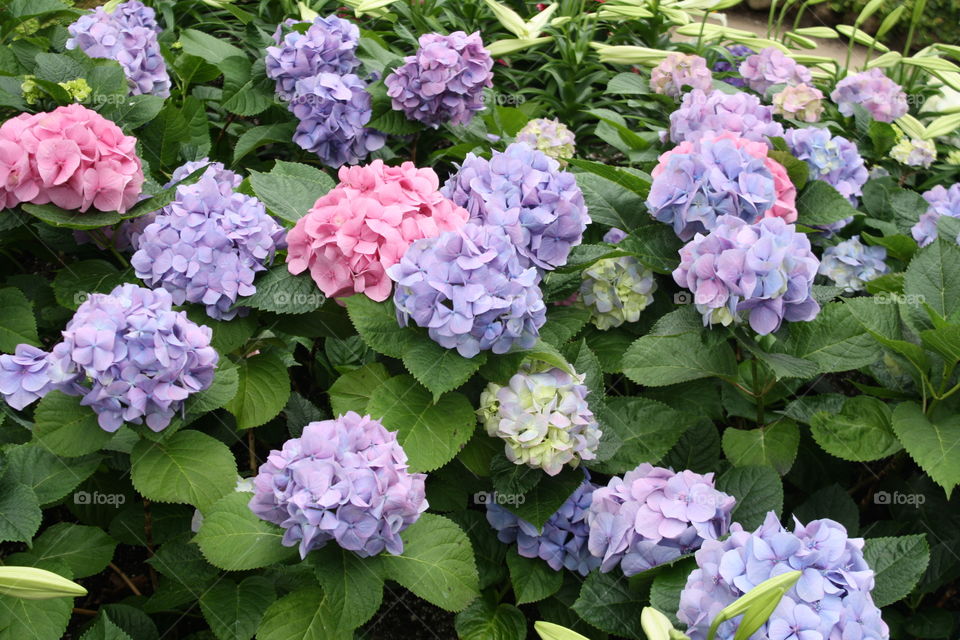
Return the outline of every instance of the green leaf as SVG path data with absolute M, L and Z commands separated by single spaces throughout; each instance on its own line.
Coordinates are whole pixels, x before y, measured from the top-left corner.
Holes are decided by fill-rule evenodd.
M 41 446 L 53 453 L 65 457 L 79 457 L 99 450 L 111 439 L 112 434 L 104 430 L 99 426 L 96 415 L 90 407 L 81 406 L 79 397 L 66 395 L 59 391 L 52 391 L 41 399 L 35 411 L 34 439 Z
M 80 640 L 132 640 L 129 634 L 111 621 L 106 613 L 101 612 L 97 617 L 96 621 L 83 635 Z
M 798 213 L 797 223 L 808 226 L 827 225 L 855 215 L 856 211 L 847 199 L 832 186 L 823 180 L 811 180 L 800 193 L 796 202 Z
M 328 612 L 327 619 L 333 621 L 337 629 L 345 631 L 351 630 L 367 622 L 379 610 L 383 597 L 383 583 L 382 570 L 378 558 L 361 558 L 351 551 L 344 550 L 335 545 L 328 545 L 322 549 L 311 552 L 310 556 L 315 570 L 315 575 L 324 592 L 323 606 Z
M 527 628 L 526 619 L 523 613 L 515 606 L 507 603 L 499 604 L 491 598 L 477 598 L 467 609 L 457 614 L 455 621 L 455 629 L 460 640 L 525 640 Z
M 365 413 L 371 398 L 380 385 L 391 377 L 382 363 L 374 362 L 344 374 L 337 379 L 330 387 L 328 391 L 331 405 L 334 415 L 341 415 L 351 411 L 361 414 Z
M 941 239 L 918 252 L 907 268 L 904 280 L 904 294 L 928 305 L 943 318 L 949 318 L 960 309 L 960 278 L 955 277 L 960 271 L 960 248 L 953 241 Z
M 70 7 L 59 0 L 11 0 L 6 9 L 11 17 L 22 21 L 32 17 L 40 16 L 51 13 L 63 11 L 72 11 Z
M 574 174 L 578 185 L 582 192 L 593 223 L 615 227 L 628 231 L 640 226 L 648 220 L 643 198 L 632 191 L 604 177 L 591 173 L 582 172 Z
M 732 513 L 732 520 L 738 522 L 747 530 L 753 530 L 762 524 L 768 512 L 772 511 L 779 516 L 783 508 L 783 487 L 779 474 L 771 467 L 752 466 L 754 467 L 737 467 L 730 469 L 719 477 L 716 483 L 717 489 L 735 497 L 737 501 Z
M 18 288 L 8 287 L 0 290 L 0 308 L 4 309 L 0 320 L 0 351 L 11 353 L 15 351 L 17 345 L 24 343 L 34 346 L 40 346 L 32 305 Z
M 250 183 L 257 196 L 275 216 L 290 222 L 295 222 L 305 215 L 318 199 L 334 187 L 334 181 L 322 171 L 307 165 L 282 161 L 278 160 L 269 174 L 250 170 Z
M 42 515 L 38 501 L 31 488 L 24 484 L 15 482 L 5 476 L 0 482 L 0 542 L 29 542 L 40 526 Z M 0 632 L 3 628 L 2 617 L 2 609 L 0 609 Z M 1 601 L 7 598 L 0 596 Z
M 838 522 L 846 528 L 849 535 L 854 536 L 859 530 L 859 508 L 848 492 L 839 485 L 834 483 L 811 494 L 808 499 L 794 510 L 794 515 L 803 522 L 824 518 L 829 518 Z
M 234 166 L 245 156 L 259 147 L 272 143 L 287 143 L 291 141 L 295 130 L 295 124 L 291 122 L 277 123 L 253 127 L 244 132 L 236 141 L 233 151 L 233 160 Z
M 546 599 L 558 591 L 563 584 L 563 573 L 554 570 L 545 562 L 539 558 L 527 558 L 519 555 L 515 549 L 511 548 L 506 555 L 507 564 L 510 574 L 510 581 L 518 605 L 536 602 Z
M 230 44 L 222 39 L 194 29 L 186 29 L 180 33 L 180 42 L 185 53 L 198 57 L 214 65 L 218 65 L 226 59 L 232 57 L 245 57 L 244 51 Z
M 842 409 L 838 412 L 823 411 L 815 413 L 810 420 L 812 435 L 819 445 L 830 454 L 845 460 L 863 462 L 882 459 L 894 454 L 901 449 L 892 426 L 892 411 L 887 404 L 878 399 L 867 396 L 857 396 L 845 399 Z
M 190 396 L 184 403 L 187 421 L 202 414 L 222 407 L 237 395 L 239 384 L 239 369 L 233 362 L 224 358 L 219 361 L 211 386 L 204 390 Z
M 937 352 L 949 363 L 955 363 L 960 361 L 960 326 L 954 325 L 947 325 L 934 329 L 921 331 L 920 336 L 923 346 L 930 350 Z
M 679 561 L 665 568 L 656 574 L 651 585 L 650 604 L 658 610 L 663 612 L 674 626 L 679 624 L 675 614 L 679 609 L 680 595 L 686 585 L 689 575 L 693 569 L 697 568 L 696 564 L 691 558 L 683 561 Z
M 242 571 L 264 567 L 289 559 L 296 554 L 295 549 L 281 545 L 284 530 L 257 517 L 247 506 L 252 494 L 232 491 L 205 510 L 202 526 L 194 539 L 207 561 L 218 568 L 231 571 Z
M 277 263 L 255 281 L 256 291 L 252 296 L 239 299 L 237 306 L 246 306 L 265 311 L 283 314 L 302 314 L 314 311 L 322 305 L 326 299 L 310 276 L 305 273 L 294 275 L 290 272 L 286 264 Z
M 788 417 L 763 427 L 747 430 L 743 430 L 730 427 L 723 432 L 722 446 L 726 456 L 736 467 L 753 466 L 769 466 L 775 469 L 780 475 L 784 475 L 790 470 L 796 457 L 799 444 L 800 434 L 796 423 Z
M 270 605 L 259 625 L 256 636 L 257 640 L 351 640 L 354 633 L 335 630 L 335 623 L 326 617 L 327 610 L 320 606 L 323 595 L 320 587 L 308 586 L 292 592 Z
M 112 559 L 117 543 L 100 528 L 69 523 L 58 523 L 48 528 L 34 542 L 31 552 L 39 561 L 54 560 L 62 562 L 70 568 L 75 580 L 96 574 L 103 570 Z
M 100 456 L 92 455 L 66 460 L 34 443 L 29 443 L 13 447 L 7 450 L 7 477 L 28 486 L 33 490 L 40 505 L 48 505 L 58 501 L 66 496 L 95 471 L 101 460 Z
M 917 403 L 902 403 L 893 411 L 892 422 L 893 430 L 913 460 L 938 484 L 945 489 L 948 499 L 955 485 L 960 484 L 960 458 L 957 454 L 960 449 L 960 415 L 951 411 L 938 411 L 928 418 Z
M 140 146 L 143 156 L 152 168 L 157 169 L 178 164 L 178 158 L 181 144 L 190 141 L 190 130 L 188 124 L 181 111 L 176 108 L 172 103 L 168 103 L 151 122 L 144 126 L 139 135 Z
M 627 237 L 618 244 L 619 249 L 631 255 L 648 268 L 658 273 L 669 274 L 679 265 L 678 251 L 682 244 L 668 225 L 656 224 L 639 229 Z
M 864 321 L 856 314 L 865 310 L 865 305 L 870 305 L 875 316 L 871 320 L 884 321 L 897 318 L 895 305 L 876 303 L 873 298 L 864 298 L 865 303 L 859 306 L 841 302 L 825 304 L 815 320 L 790 324 L 788 337 L 773 344 L 776 351 L 815 362 L 819 367 L 820 373 L 826 373 L 851 370 L 872 364 L 882 357 L 882 349 L 865 329 Z
M 397 439 L 409 457 L 410 471 L 431 471 L 438 468 L 453 458 L 471 437 L 476 425 L 476 415 L 467 397 L 457 393 L 445 393 L 435 404 L 429 391 L 416 382 L 411 376 L 403 375 L 388 379 L 379 386 L 367 406 L 366 411 L 372 418 L 381 420 L 388 430 L 397 431 Z
M 394 305 L 390 300 L 378 303 L 361 294 L 349 297 L 345 301 L 350 319 L 359 334 L 370 347 L 386 356 L 401 359 L 406 351 L 417 341 L 415 332 L 399 326 Z
M 516 499 L 503 505 L 517 516 L 531 524 L 539 530 L 544 524 L 564 503 L 583 481 L 584 476 L 580 470 L 567 467 L 557 475 L 539 482 L 530 489 L 524 492 L 521 500 Z
M 487 355 L 484 351 L 471 358 L 465 358 L 454 349 L 444 348 L 425 335 L 420 335 L 418 340 L 411 345 L 405 352 L 402 359 L 404 364 L 417 381 L 431 391 L 435 400 L 445 393 L 461 386 L 486 362 Z
M 643 637 L 640 633 L 639 614 L 647 600 L 643 594 L 632 588 L 628 580 L 618 572 L 604 573 L 592 571 L 584 581 L 579 596 L 571 608 L 582 618 L 595 627 L 609 633 L 637 640 Z
M 225 405 L 226 409 L 236 417 L 238 429 L 248 429 L 264 424 L 279 414 L 285 405 L 290 395 L 290 384 L 288 368 L 282 358 L 273 351 L 267 351 L 251 357 L 241 359 L 238 364 L 239 376 L 239 383 L 236 395 Z
M 636 383 L 648 386 L 663 386 L 708 377 L 735 377 L 737 372 L 736 358 L 731 347 L 725 343 L 711 347 L 704 344 L 701 333 L 690 333 L 667 336 L 648 335 L 637 339 L 628 349 L 623 358 L 623 373 Z
M 642 177 L 624 168 L 616 167 L 597 162 L 574 158 L 569 161 L 572 166 L 604 178 L 640 196 L 645 199 L 650 189 L 651 181 L 649 177 Z
M 122 97 L 116 100 L 106 101 L 99 109 L 100 114 L 119 125 L 128 132 L 149 122 L 154 119 L 163 107 L 165 102 L 163 97 L 145 94 Z
M 119 284 L 132 280 L 132 274 L 121 273 L 110 263 L 104 260 L 85 260 L 70 264 L 59 271 L 53 280 L 52 285 L 57 302 L 68 309 L 75 310 L 88 299 L 91 293 L 108 293 Z
M 805 162 L 798 159 L 790 153 L 785 151 L 774 150 L 767 153 L 769 157 L 784 166 L 788 173 L 790 180 L 798 191 L 802 191 L 808 182 L 809 174 L 809 165 Z
M 872 592 L 873 600 L 877 607 L 885 607 L 909 595 L 925 571 L 929 560 L 929 550 L 924 534 L 897 537 L 871 538 L 866 540 L 863 551 L 866 562 L 875 573 L 875 586 Z
M 161 442 L 142 440 L 135 445 L 131 455 L 131 479 L 135 488 L 145 497 L 154 501 L 192 504 L 202 511 L 223 496 L 233 491 L 237 480 L 236 464 L 232 453 L 227 446 L 212 437 L 196 431 L 180 431 Z
M 221 107 L 231 113 L 242 116 L 253 116 L 261 113 L 275 103 L 273 80 L 266 77 L 263 58 L 252 63 L 245 55 L 240 56 L 226 58 L 218 64 L 224 75 L 223 93 L 221 100 Z
M 0 596 L 0 637 L 19 640 L 24 639 L 56 640 L 63 637 L 72 614 L 73 598 L 56 598 L 45 600 L 33 600 L 21 599 L 10 596 Z
M 683 433 L 700 419 L 692 414 L 682 413 L 658 401 L 639 397 L 618 396 L 608 399 L 600 409 L 599 416 L 603 433 L 599 455 L 601 462 L 590 466 L 612 474 L 621 473 L 632 469 L 642 462 L 657 463 L 678 442 Z
M 218 640 L 251 640 L 266 610 L 275 599 L 274 585 L 263 576 L 249 576 L 238 584 L 229 578 L 220 580 L 203 592 L 200 597 L 200 604 L 204 617 Z
M 649 86 L 643 77 L 636 73 L 628 72 L 624 72 L 616 75 L 609 80 L 604 93 L 626 95 L 648 95 L 650 92 Z
M 432 604 L 448 611 L 462 611 L 479 595 L 477 572 L 472 547 L 467 536 L 456 524 L 444 517 L 424 512 L 420 518 L 400 534 L 405 547 L 401 556 L 386 555 L 381 556 L 386 572 L 386 576 Z
M 124 217 L 116 212 L 105 212 L 94 210 L 83 212 L 63 210 L 52 204 L 39 205 L 26 203 L 21 205 L 21 209 L 25 212 L 52 226 L 80 230 L 89 230 L 114 225 Z
M 590 311 L 584 307 L 576 306 L 551 306 L 547 312 L 547 321 L 540 330 L 540 339 L 554 346 L 560 348 L 580 332 L 590 319 Z
M 187 126 L 187 135 L 182 148 L 183 157 L 187 158 L 200 159 L 209 155 L 211 146 L 210 133 L 210 122 L 206 112 L 206 107 L 204 102 L 193 96 L 186 96 L 184 100 L 181 113 Z

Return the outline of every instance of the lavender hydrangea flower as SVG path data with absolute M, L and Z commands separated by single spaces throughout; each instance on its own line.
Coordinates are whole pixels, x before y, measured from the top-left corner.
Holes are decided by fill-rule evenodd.
M 690 575 L 680 597 L 679 620 L 688 625 L 686 633 L 693 640 L 705 640 L 710 624 L 720 610 L 765 580 L 788 571 L 802 571 L 802 577 L 782 598 L 771 616 L 754 636 L 772 640 L 825 639 L 888 640 L 889 631 L 871 597 L 875 575 L 863 558 L 863 538 L 850 538 L 842 525 L 830 519 L 813 520 L 805 526 L 796 520 L 793 533 L 782 527 L 774 513 L 770 512 L 761 526 L 751 534 L 735 523 L 731 528 L 731 534 L 724 542 L 709 538 L 696 553 L 697 568 Z M 731 640 L 737 631 L 738 619 L 720 624 L 716 639 Z
M 565 465 L 576 467 L 581 460 L 594 460 L 602 432 L 586 400 L 589 391 L 584 384 L 585 376 L 555 368 L 537 369 L 525 364 L 511 379 L 505 387 L 491 382 L 481 395 L 479 412 L 489 435 L 504 440 L 506 457 L 512 462 L 542 469 L 550 476 L 558 474 Z
M 960 182 L 947 188 L 939 185 L 922 194 L 929 205 L 928 209 L 921 215 L 918 222 L 912 227 L 911 232 L 913 237 L 921 247 L 926 247 L 938 238 L 937 223 L 940 217 L 944 215 L 955 218 L 960 218 Z
M 550 270 L 566 264 L 571 249 L 581 243 L 584 230 L 591 221 L 580 189 L 573 174 L 562 170 L 557 161 L 521 142 L 510 144 L 503 153 L 494 151 L 490 160 L 469 153 L 458 170 L 444 185 L 442 193 L 456 204 L 467 209 L 473 220 L 482 224 L 502 227 L 516 246 L 523 265 L 532 264 L 542 269 Z
M 597 486 L 586 480 L 544 524 L 541 530 L 525 520 L 519 518 L 501 505 L 488 501 L 486 517 L 490 525 L 497 530 L 498 539 L 505 544 L 517 543 L 517 551 L 521 557 L 543 559 L 555 572 L 565 568 L 585 576 L 600 565 L 600 560 L 589 553 L 588 545 L 589 529 L 587 523 L 587 516 L 593 493 Z
M 828 129 L 815 127 L 798 129 L 787 129 L 784 138 L 792 154 L 807 164 L 810 170 L 810 178 L 824 181 L 831 185 L 855 207 L 858 205 L 858 198 L 862 193 L 862 188 L 869 178 L 869 173 L 855 143 L 841 136 L 832 136 Z
M 609 572 L 619 565 L 625 575 L 631 576 L 696 550 L 707 540 L 716 540 L 727 533 L 735 498 L 715 489 L 712 473 L 701 475 L 688 470 L 678 472 L 644 463 L 620 477 L 613 477 L 607 486 L 595 489 L 587 518 L 589 526 L 589 551 L 602 560 L 600 571 Z
M 403 111 L 407 118 L 435 128 L 442 124 L 460 125 L 467 124 L 476 112 L 483 110 L 483 89 L 492 86 L 492 57 L 484 47 L 478 32 L 468 35 L 460 30 L 447 36 L 434 33 L 420 36 L 417 54 L 404 58 L 404 63 L 386 78 L 387 94 L 392 100 L 393 109 Z
M 822 257 L 819 273 L 827 277 L 844 290 L 851 293 L 864 290 L 866 283 L 890 271 L 885 262 L 887 253 L 885 248 L 881 246 L 865 246 L 860 242 L 859 235 L 824 250 Z
M 304 33 L 290 28 L 302 22 L 288 20 L 278 26 L 273 36 L 276 46 L 267 47 L 265 61 L 267 77 L 275 80 L 277 93 L 285 99 L 292 99 L 299 91 L 296 86 L 298 81 L 324 73 L 340 75 L 350 74 L 361 64 L 355 54 L 360 35 L 358 27 L 350 22 L 333 15 L 325 17 L 316 17 Z
M 136 273 L 148 286 L 165 288 L 178 306 L 186 302 L 203 303 L 210 317 L 222 320 L 233 319 L 241 310 L 232 308 L 238 297 L 252 295 L 256 290 L 253 284 L 256 272 L 265 270 L 272 261 L 276 250 L 284 246 L 285 230 L 267 213 L 263 204 L 255 198 L 233 191 L 236 175 L 211 165 L 195 184 L 178 187 L 175 200 L 161 210 L 137 238 L 138 249 L 130 261 Z
M 575 136 L 563 123 L 555 119 L 538 118 L 530 121 L 517 133 L 516 140 L 542 152 L 548 156 L 558 161 L 561 167 L 566 166 L 568 160 L 574 157 L 575 149 Z
M 615 257 L 597 261 L 583 272 L 583 279 L 579 290 L 580 298 L 591 313 L 591 321 L 598 329 L 605 330 L 620 326 L 626 322 L 635 322 L 639 320 L 640 313 L 652 303 L 657 286 L 652 270 L 648 269 L 632 256 Z M 626 237 L 626 233 L 619 229 L 613 228 L 604 235 L 604 242 L 616 244 Z
M 69 37 L 64 45 L 68 49 L 79 49 L 92 58 L 103 58 L 115 60 L 120 64 L 129 83 L 131 95 L 150 94 L 165 97 L 170 95 L 170 80 L 157 38 L 161 31 L 155 19 L 155 11 L 136 0 L 118 4 L 110 13 L 101 6 L 83 15 L 75 22 L 68 26 Z
M 209 388 L 219 356 L 210 345 L 212 333 L 208 327 L 197 325 L 188 319 L 185 312 L 173 312 L 171 295 L 163 290 L 153 291 L 129 284 L 116 287 L 110 294 L 93 294 L 79 308 L 62 333 L 63 340 L 48 353 L 21 344 L 14 355 L 0 356 L 0 393 L 12 407 L 21 408 L 54 389 L 73 395 L 82 395 L 81 403 L 97 412 L 99 425 L 106 431 L 114 432 L 125 422 L 139 424 L 144 421 L 153 432 L 164 429 L 189 395 Z
M 860 105 L 866 109 L 876 121 L 891 122 L 907 113 L 908 109 L 906 95 L 899 85 L 885 75 L 881 69 L 875 68 L 850 75 L 838 82 L 830 97 L 844 116 L 851 116 L 854 112 L 854 105 Z
M 672 97 L 679 97 L 684 91 L 684 87 L 708 91 L 712 89 L 712 73 L 706 65 L 706 60 L 699 55 L 676 53 L 670 53 L 651 71 L 650 87 L 655 93 L 662 94 Z
M 418 519 L 428 506 L 424 490 L 425 475 L 407 471 L 407 457 L 394 432 L 388 431 L 380 421 L 350 411 L 335 419 L 308 423 L 299 438 L 287 440 L 280 451 L 273 449 L 254 480 L 255 494 L 248 505 L 255 515 L 286 529 L 281 542 L 286 546 L 298 545 L 301 558 L 331 541 L 361 557 L 375 556 L 385 550 L 394 556 L 403 553 L 403 541 L 398 534 Z
M 808 84 L 812 83 L 812 76 L 810 70 L 786 55 L 776 47 L 767 47 L 758 53 L 747 57 L 741 64 L 739 68 L 740 73 L 750 88 L 763 95 L 771 86 L 783 84 L 789 85 Z
M 756 52 L 752 49 L 744 45 L 734 45 L 726 47 L 726 49 L 732 59 L 732 62 L 724 58 L 719 59 L 712 67 L 712 71 L 716 73 L 739 73 L 739 64 L 749 56 Z M 724 78 L 720 78 L 723 82 L 739 88 L 745 88 L 747 85 L 746 81 L 738 75 Z
M 748 320 L 752 329 L 762 335 L 777 331 L 782 321 L 808 321 L 816 317 L 820 308 L 812 295 L 812 285 L 820 263 L 811 250 L 809 238 L 779 218 L 766 218 L 753 225 L 733 216 L 723 216 L 717 219 L 716 227 L 706 236 L 699 234 L 680 250 L 681 264 L 673 273 L 674 281 L 694 293 L 694 303 L 703 316 L 705 325 L 715 323 L 727 325 Z
M 344 164 L 355 164 L 365 158 L 369 153 L 382 147 L 386 139 L 382 133 L 366 127 L 372 117 L 371 96 L 366 89 L 366 85 L 358 76 L 351 74 L 320 73 L 297 81 L 295 95 L 289 105 L 289 110 L 300 120 L 292 139 L 303 149 L 316 153 L 324 164 L 337 169 Z
M 697 89 L 684 95 L 681 106 L 670 115 L 670 124 L 669 138 L 676 143 L 687 141 L 694 142 L 704 137 L 716 136 L 728 132 L 732 132 L 746 139 L 769 144 L 769 138 L 783 135 L 784 131 L 782 125 L 773 119 L 773 108 L 762 104 L 757 97 L 744 92 L 729 94 L 720 91 L 704 92 Z
M 539 286 L 537 269 L 523 267 L 511 241 L 501 228 L 468 224 L 458 230 L 446 232 L 436 237 L 417 240 L 407 249 L 400 262 L 388 268 L 387 273 L 397 284 L 394 296 L 399 324 L 405 326 L 411 321 L 427 329 L 430 337 L 445 348 L 455 348 L 463 357 L 473 357 L 482 350 L 505 353 L 515 346 L 524 349 L 532 347 L 545 320 L 546 309 Z

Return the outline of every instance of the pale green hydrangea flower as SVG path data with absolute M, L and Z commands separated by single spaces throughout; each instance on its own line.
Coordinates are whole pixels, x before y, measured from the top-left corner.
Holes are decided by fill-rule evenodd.
M 580 289 L 580 295 L 584 305 L 591 311 L 591 321 L 598 329 L 605 330 L 619 326 L 625 323 L 638 321 L 641 312 L 651 304 L 657 285 L 652 271 L 646 268 L 633 257 L 625 256 L 600 260 L 583 272 L 584 277 Z
M 562 166 L 566 166 L 568 160 L 574 156 L 575 150 L 575 138 L 572 132 L 562 123 L 557 120 L 545 119 L 541 118 L 529 121 L 517 134 L 516 141 L 525 143 L 532 147 L 557 160 Z

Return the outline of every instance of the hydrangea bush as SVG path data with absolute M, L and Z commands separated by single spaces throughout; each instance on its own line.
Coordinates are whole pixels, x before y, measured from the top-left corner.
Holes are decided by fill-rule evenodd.
M 731 28 L 711 2 L 453 3 L 350 0 L 342 8 L 292 0 L 74 2 L 17 0 L 0 11 L 0 640 L 251 640 L 442 638 L 446 640 L 933 640 L 959 637 L 960 525 L 960 146 L 956 47 L 891 41 L 893 29 L 916 35 L 924 7 L 870 3 L 850 24 L 807 24 L 809 3 L 785 3 L 758 32 Z

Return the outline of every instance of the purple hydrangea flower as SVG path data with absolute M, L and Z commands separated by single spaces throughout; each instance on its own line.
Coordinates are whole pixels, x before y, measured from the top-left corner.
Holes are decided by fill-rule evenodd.
M 403 553 L 403 541 L 398 534 L 418 519 L 428 506 L 424 490 L 425 474 L 407 472 L 407 457 L 394 432 L 389 431 L 377 420 L 350 411 L 335 419 L 308 423 L 299 438 L 287 440 L 281 450 L 272 450 L 254 481 L 255 494 L 248 505 L 255 515 L 286 529 L 282 542 L 286 546 L 299 545 L 301 558 L 331 541 L 361 557 L 375 556 L 385 550 L 394 556 Z
M 284 246 L 285 231 L 266 211 L 263 204 L 255 198 L 233 191 L 236 175 L 211 165 L 196 183 L 177 188 L 176 199 L 161 210 L 137 238 L 138 249 L 130 261 L 136 273 L 148 286 L 165 288 L 178 306 L 188 302 L 205 304 L 209 317 L 221 320 L 231 320 L 240 310 L 232 308 L 238 297 L 252 295 L 256 290 L 253 284 L 256 272 L 265 270 L 272 261 L 276 250 Z
M 688 625 L 686 633 L 693 640 L 705 640 L 710 624 L 720 610 L 765 580 L 788 571 L 802 571 L 802 577 L 784 596 L 768 620 L 753 637 L 774 640 L 887 640 L 890 633 L 869 593 L 874 588 L 874 573 L 865 562 L 862 551 L 864 541 L 860 538 L 850 538 L 842 525 L 829 519 L 811 521 L 805 527 L 797 520 L 792 533 L 781 526 L 773 511 L 756 531 L 749 533 L 736 523 L 731 526 L 731 535 L 723 541 L 708 538 L 696 554 L 697 568 L 690 575 L 680 597 L 679 620 Z M 739 620 L 735 619 L 721 624 L 716 636 L 717 640 L 730 640 L 734 637 Z
M 584 230 L 591 221 L 580 189 L 573 174 L 562 170 L 557 161 L 519 141 L 508 146 L 505 152 L 494 151 L 490 160 L 469 153 L 458 170 L 444 185 L 442 193 L 456 204 L 468 210 L 473 221 L 503 228 L 516 246 L 523 265 L 532 264 L 542 269 L 550 270 L 566 264 L 571 249 L 581 243 Z
M 732 62 L 722 58 L 715 62 L 712 68 L 713 72 L 718 73 L 739 73 L 739 64 L 749 56 L 755 54 L 754 50 L 744 45 L 733 45 L 725 48 L 732 58 Z M 724 82 L 739 88 L 745 88 L 747 85 L 746 80 L 738 76 L 733 76 L 720 79 Z
M 528 522 L 519 518 L 502 506 L 493 502 L 487 501 L 487 521 L 498 533 L 498 539 L 505 544 L 516 542 L 519 555 L 528 558 L 541 558 L 556 572 L 565 568 L 585 576 L 600 565 L 600 560 L 589 553 L 588 545 L 589 529 L 587 523 L 587 517 L 593 493 L 597 486 L 586 480 L 543 525 L 542 531 Z
M 854 112 L 853 106 L 858 104 L 865 108 L 875 120 L 883 122 L 892 122 L 907 113 L 908 109 L 906 95 L 899 85 L 885 75 L 881 69 L 874 68 L 869 70 L 849 75 L 839 82 L 830 96 L 844 116 L 851 116 Z
M 646 202 L 649 212 L 658 220 L 671 225 L 679 238 L 689 241 L 696 233 L 715 228 L 721 216 L 736 217 L 751 222 L 763 217 L 776 201 L 776 187 L 773 175 L 762 158 L 752 155 L 748 149 L 731 138 L 704 138 L 693 144 L 685 143 L 661 156 L 660 163 L 652 172 L 653 182 Z
M 911 232 L 920 247 L 926 247 L 938 238 L 937 223 L 940 217 L 944 215 L 955 218 L 960 218 L 960 183 L 952 185 L 949 189 L 939 185 L 934 187 L 923 194 L 923 198 L 928 202 L 929 207 L 920 217 L 918 222 L 912 227 Z
M 715 489 L 712 473 L 701 475 L 688 470 L 678 472 L 644 463 L 620 477 L 613 477 L 607 486 L 595 490 L 587 519 L 589 524 L 589 551 L 602 560 L 600 571 L 609 572 L 619 565 L 627 577 L 636 574 L 698 549 L 705 540 L 715 540 L 725 535 L 730 525 L 731 513 L 736 499 Z
M 299 90 L 296 86 L 298 81 L 324 73 L 343 75 L 352 73 L 360 64 L 355 54 L 360 35 L 358 27 L 350 22 L 333 15 L 325 17 L 316 17 L 304 33 L 290 27 L 306 23 L 288 20 L 278 26 L 273 36 L 276 46 L 266 47 L 266 75 L 276 81 L 277 93 L 286 99 L 292 99 Z
M 684 87 L 689 87 L 696 90 L 708 91 L 712 90 L 712 73 L 706 65 L 706 60 L 698 55 L 678 53 L 674 52 L 667 55 L 651 72 L 650 88 L 656 93 L 676 98 L 684 92 Z
M 769 137 L 782 136 L 784 132 L 782 125 L 773 119 L 773 107 L 762 105 L 757 97 L 744 92 L 729 94 L 719 91 L 706 92 L 695 90 L 684 95 L 681 106 L 670 115 L 671 123 L 669 137 L 675 143 L 686 141 L 694 142 L 704 137 L 717 136 L 726 132 L 732 132 L 746 139 L 769 144 Z
M 860 242 L 859 235 L 824 250 L 822 257 L 819 273 L 826 276 L 838 286 L 851 293 L 864 290 L 866 283 L 890 271 L 885 262 L 887 253 L 885 248 L 881 246 L 865 246 Z
M 337 169 L 344 164 L 354 164 L 365 158 L 369 153 L 382 147 L 386 139 L 382 133 L 366 127 L 372 116 L 371 95 L 367 92 L 365 83 L 356 75 L 350 74 L 321 73 L 296 82 L 296 95 L 288 106 L 299 122 L 292 140 L 304 149 L 316 153 L 324 164 Z
M 680 250 L 681 264 L 673 273 L 674 281 L 694 293 L 694 302 L 704 319 L 704 324 L 720 323 L 724 325 L 748 320 L 752 329 L 762 335 L 777 331 L 782 321 L 808 321 L 816 317 L 820 308 L 812 295 L 812 285 L 820 263 L 812 252 L 808 237 L 779 218 L 765 218 L 751 225 L 733 216 L 723 216 L 717 219 L 716 227 L 706 236 L 699 234 Z
M 108 294 L 93 294 L 79 308 L 62 333 L 63 339 L 48 354 L 21 344 L 14 356 L 0 356 L 0 392 L 10 405 L 20 409 L 54 388 L 72 395 L 82 395 L 81 404 L 92 408 L 98 415 L 98 423 L 105 431 L 114 432 L 125 422 L 139 424 L 144 421 L 153 432 L 164 429 L 189 395 L 209 388 L 219 356 L 210 345 L 212 330 L 189 321 L 185 312 L 173 312 L 171 295 L 163 290 L 152 291 L 132 284 L 123 284 Z
M 739 70 L 741 75 L 746 81 L 749 87 L 762 95 L 772 86 L 783 84 L 789 85 L 808 84 L 812 83 L 812 76 L 810 70 L 786 55 L 776 47 L 767 47 L 758 53 L 747 57 L 740 65 Z
M 165 97 L 170 96 L 170 80 L 157 38 L 161 30 L 156 22 L 154 10 L 135 0 L 118 4 L 111 13 L 100 7 L 83 15 L 75 22 L 68 26 L 69 37 L 64 45 L 68 49 L 79 49 L 92 58 L 103 58 L 115 60 L 121 65 L 129 83 L 131 95 L 150 94 Z
M 506 457 L 514 463 L 542 469 L 550 476 L 558 474 L 566 464 L 576 467 L 580 461 L 594 459 L 602 432 L 586 400 L 589 390 L 584 384 L 585 376 L 556 368 L 536 369 L 528 365 L 511 377 L 506 387 L 491 382 L 481 395 L 479 412 L 489 435 L 504 440 Z
M 492 86 L 492 57 L 484 47 L 478 32 L 468 35 L 460 30 L 447 36 L 434 33 L 420 36 L 417 54 L 404 58 L 404 63 L 386 78 L 387 95 L 392 98 L 393 109 L 403 111 L 407 118 L 435 128 L 444 123 L 455 125 L 467 124 L 476 112 L 483 110 L 483 89 Z
M 509 237 L 499 228 L 467 223 L 462 229 L 446 232 L 436 237 L 417 240 L 407 249 L 400 262 L 388 268 L 387 273 L 397 284 L 394 297 L 399 323 L 404 327 L 412 320 L 416 325 L 427 328 L 431 338 L 446 348 L 456 348 L 463 357 L 473 357 L 482 350 L 505 353 L 515 346 L 527 350 L 535 343 L 545 319 L 546 310 L 538 284 L 539 278 L 536 268 L 523 266 Z

